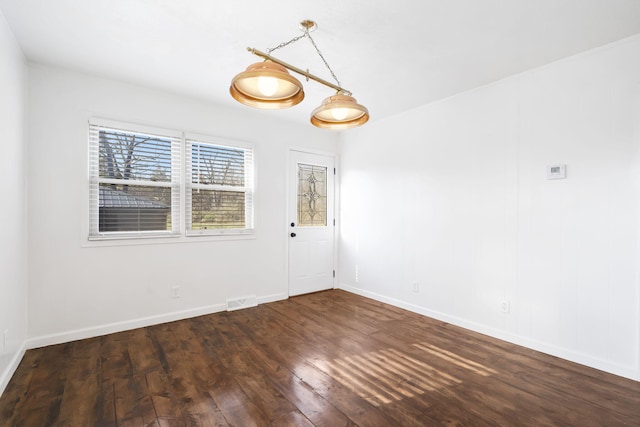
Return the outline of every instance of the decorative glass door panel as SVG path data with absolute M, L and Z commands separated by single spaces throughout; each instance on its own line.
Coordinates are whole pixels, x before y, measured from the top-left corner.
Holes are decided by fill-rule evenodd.
M 302 164 L 298 164 L 298 172 L 297 217 L 298 227 L 327 226 L 327 168 L 322 166 Z

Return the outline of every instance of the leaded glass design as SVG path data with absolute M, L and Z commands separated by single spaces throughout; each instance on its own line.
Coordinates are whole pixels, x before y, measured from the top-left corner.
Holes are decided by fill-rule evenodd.
M 302 227 L 319 226 L 327 226 L 327 168 L 322 166 L 298 164 L 298 197 L 297 212 L 298 226 Z

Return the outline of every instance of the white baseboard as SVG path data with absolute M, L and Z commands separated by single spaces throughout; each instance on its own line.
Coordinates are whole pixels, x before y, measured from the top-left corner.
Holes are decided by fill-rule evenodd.
M 26 348 L 29 349 L 64 343 L 77 340 L 90 338 L 158 324 L 180 320 L 219 312 L 226 311 L 226 305 L 223 303 L 197 308 L 130 320 L 126 321 L 97 326 L 30 338 L 26 343 Z M 283 293 L 262 296 L 257 298 L 258 304 L 262 304 L 280 300 L 287 299 L 288 295 Z
M 0 397 L 3 393 L 21 361 L 26 351 L 26 342 L 23 342 L 21 346 L 11 359 L 8 365 L 5 369 L 0 375 Z
M 276 294 L 268 295 L 260 297 L 257 298 L 258 304 L 262 304 L 279 301 L 288 299 L 288 294 L 284 293 L 278 293 Z
M 33 337 L 27 340 L 27 348 L 30 349 L 52 345 L 114 333 L 179 320 L 220 312 L 226 310 L 226 304 L 216 304 L 203 307 L 141 318 L 136 319 L 69 331 L 48 335 Z
M 340 289 L 416 313 L 445 322 L 508 342 L 593 368 L 640 382 L 640 366 L 626 366 L 613 363 L 567 349 L 501 330 L 489 327 L 461 318 L 432 310 L 400 300 L 344 284 L 340 284 Z

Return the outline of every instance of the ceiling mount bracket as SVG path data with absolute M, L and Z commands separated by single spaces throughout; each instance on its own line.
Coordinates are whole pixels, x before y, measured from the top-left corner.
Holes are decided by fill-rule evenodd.
M 303 32 L 312 32 L 316 30 L 317 29 L 317 25 L 315 21 L 311 20 L 304 20 L 300 22 L 299 27 Z

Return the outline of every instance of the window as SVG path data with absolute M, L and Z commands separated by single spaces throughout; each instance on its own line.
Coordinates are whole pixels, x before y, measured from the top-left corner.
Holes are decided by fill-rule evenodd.
M 90 175 L 89 210 L 89 239 L 157 237 L 251 233 L 253 228 L 253 151 L 249 146 L 204 138 L 185 138 L 182 132 L 156 129 L 92 119 L 89 126 L 89 171 Z
M 251 230 L 253 225 L 253 159 L 252 150 L 245 148 L 226 146 L 194 139 L 187 139 L 189 181 L 186 192 L 187 204 L 187 229 L 189 234 L 209 234 L 213 232 L 223 233 L 227 229 L 238 230 Z

